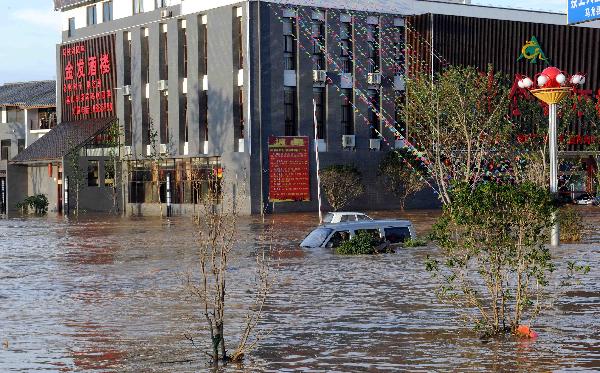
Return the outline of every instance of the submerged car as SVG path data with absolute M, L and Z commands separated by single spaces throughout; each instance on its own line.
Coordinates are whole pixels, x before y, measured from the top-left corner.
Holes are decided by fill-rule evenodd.
M 598 199 L 594 196 L 588 193 L 585 193 L 575 198 L 573 202 L 576 204 L 581 205 L 597 205 L 598 203 Z
M 324 224 L 335 224 L 344 222 L 365 221 L 374 219 L 363 213 L 353 212 L 329 212 L 324 216 L 323 221 Z
M 352 239 L 358 232 L 366 232 L 381 240 L 381 242 L 386 242 L 392 245 L 398 245 L 410 239 L 416 239 L 416 235 L 411 222 L 407 220 L 369 220 L 344 223 L 328 224 L 320 226 L 315 229 L 307 235 L 300 245 L 302 248 L 336 248 L 346 241 Z

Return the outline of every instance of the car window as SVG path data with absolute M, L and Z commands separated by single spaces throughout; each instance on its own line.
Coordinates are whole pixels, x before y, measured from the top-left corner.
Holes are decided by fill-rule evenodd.
M 384 229 L 385 235 L 385 239 L 391 243 L 401 243 L 405 241 L 410 238 L 410 232 L 408 227 L 391 227 Z
M 357 220 L 362 221 L 367 220 L 371 220 L 368 216 L 364 215 L 357 215 Z
M 354 219 L 355 218 L 351 215 L 341 215 L 340 218 L 340 222 L 344 222 L 353 221 Z
M 356 229 L 356 234 L 363 232 L 370 234 L 373 238 L 379 241 L 381 238 L 380 234 L 379 229 L 358 229 L 357 231 Z
M 323 221 L 323 223 L 331 223 L 334 215 L 332 213 L 328 213 L 324 216 Z
M 340 246 L 343 242 L 349 240 L 350 236 L 350 232 L 348 231 L 338 231 L 334 233 L 333 234 L 329 240 L 326 245 L 329 248 L 336 248 Z
M 310 247 L 308 248 L 320 247 L 332 231 L 332 228 L 317 228 L 310 233 L 301 243 L 301 247 Z

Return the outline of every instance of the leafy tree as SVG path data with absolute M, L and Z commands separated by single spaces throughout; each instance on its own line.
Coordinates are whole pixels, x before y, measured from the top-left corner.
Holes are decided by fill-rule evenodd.
M 548 228 L 552 225 L 551 215 L 556 209 L 551 195 L 547 190 L 531 183 L 518 184 L 480 183 L 473 187 L 467 183 L 456 183 L 449 191 L 453 207 L 445 207 L 441 218 L 434 227 L 432 237 L 442 250 L 442 260 L 428 259 L 427 269 L 444 279 L 438 293 L 438 297 L 463 309 L 471 308 L 478 311 L 467 315 L 481 332 L 490 335 L 495 335 L 509 331 L 515 332 L 523 319 L 528 318 L 530 322 L 541 310 L 540 297 L 544 288 L 548 283 L 547 275 L 554 270 L 549 250 L 544 244 Z
M 335 212 L 344 207 L 364 193 L 364 187 L 361 180 L 361 174 L 354 166 L 346 165 L 335 165 L 324 168 L 320 172 L 320 177 L 324 192 L 328 201 Z
M 405 209 L 405 203 L 408 197 L 422 190 L 426 185 L 423 174 L 425 176 L 427 171 L 412 161 L 413 157 L 406 148 L 389 152 L 382 160 L 379 165 L 379 174 L 384 181 L 386 188 L 398 198 L 403 212 Z
M 506 116 L 508 109 L 508 88 L 500 74 L 494 73 L 491 66 L 486 73 L 482 73 L 471 67 L 458 67 L 452 66 L 435 75 L 433 80 L 426 71 L 407 78 L 407 99 L 402 112 L 409 129 L 410 150 L 417 158 L 422 159 L 433 181 L 436 191 L 444 205 L 450 203 L 450 185 L 454 182 L 461 182 L 475 185 L 484 179 L 487 173 L 486 164 L 495 159 L 499 160 L 510 158 L 507 145 L 512 127 Z

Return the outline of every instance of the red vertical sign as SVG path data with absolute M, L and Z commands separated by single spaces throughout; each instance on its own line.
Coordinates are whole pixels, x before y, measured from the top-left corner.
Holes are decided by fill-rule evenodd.
M 62 45 L 60 50 L 62 91 L 61 112 L 63 121 L 73 121 L 94 118 L 98 118 L 115 116 L 114 96 L 116 83 L 115 42 L 115 35 L 111 34 L 79 42 Z
M 309 163 L 309 141 L 308 137 L 298 136 L 271 136 L 269 139 L 269 202 L 297 201 L 310 201 Z

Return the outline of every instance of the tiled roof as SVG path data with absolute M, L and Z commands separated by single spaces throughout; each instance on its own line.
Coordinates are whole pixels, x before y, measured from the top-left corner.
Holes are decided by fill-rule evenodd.
M 0 106 L 38 107 L 56 106 L 56 82 L 53 80 L 48 80 L 46 81 L 37 81 L 14 83 L 7 83 L 3 85 L 0 85 Z
M 61 159 L 77 147 L 82 145 L 108 127 L 117 118 L 103 118 L 99 119 L 92 119 L 70 122 L 63 122 L 26 148 L 10 161 L 12 163 L 26 163 L 31 162 Z

